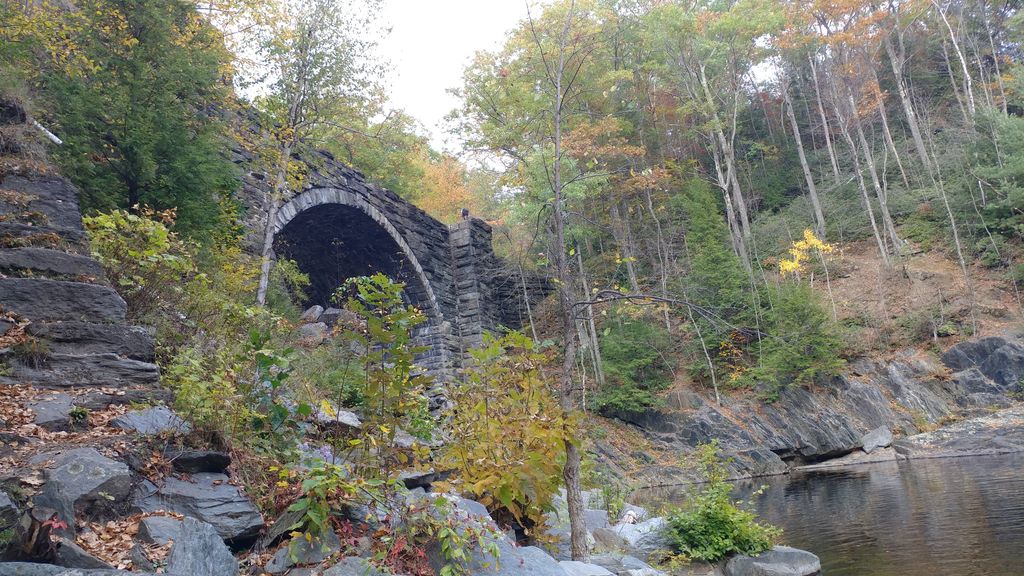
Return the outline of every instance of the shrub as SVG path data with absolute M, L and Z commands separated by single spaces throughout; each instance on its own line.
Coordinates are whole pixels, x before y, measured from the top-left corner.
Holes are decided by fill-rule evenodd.
M 193 262 L 192 248 L 179 238 L 170 228 L 174 221 L 174 211 L 155 212 L 148 210 L 135 214 L 122 210 L 115 210 L 111 212 L 83 218 L 83 222 L 89 236 L 94 257 L 100 262 L 108 279 L 126 301 L 130 319 L 141 319 L 160 308 L 175 307 L 181 301 L 185 282 L 198 272 Z
M 793 384 L 800 385 L 810 383 L 816 379 L 836 375 L 845 363 L 838 355 L 843 349 L 844 344 L 830 316 L 811 287 L 797 281 L 785 281 L 770 290 L 770 297 L 773 307 L 765 313 L 768 335 L 761 338 L 760 351 L 760 364 L 747 372 L 743 377 L 748 384 L 760 383 L 769 385 L 769 399 L 775 396 L 781 388 Z
M 755 555 L 770 549 L 781 534 L 780 529 L 758 522 L 755 514 L 740 508 L 741 502 L 733 501 L 730 496 L 731 486 L 726 480 L 727 472 L 718 455 L 717 442 L 698 447 L 697 455 L 706 484 L 695 494 L 691 495 L 683 507 L 669 513 L 666 531 L 673 549 L 689 558 L 712 562 L 720 560 L 730 554 L 740 554 Z
M 379 273 L 372 276 L 349 279 L 334 297 L 361 318 L 360 326 L 342 332 L 337 337 L 342 345 L 358 351 L 351 380 L 338 383 L 338 391 L 358 389 L 358 396 L 362 402 L 363 437 L 348 442 L 344 448 L 363 452 L 362 473 L 374 478 L 389 478 L 395 465 L 409 457 L 393 447 L 400 428 L 415 437 L 427 440 L 433 431 L 434 423 L 429 413 L 426 392 L 433 379 L 415 365 L 415 358 L 427 349 L 416 344 L 413 338 L 414 330 L 426 320 L 426 316 L 416 308 L 404 304 L 402 299 L 403 285 Z
M 499 338 L 487 337 L 484 346 L 470 352 L 474 362 L 464 384 L 450 390 L 454 406 L 449 423 L 450 439 L 439 458 L 438 469 L 455 469 L 457 477 L 449 485 L 476 498 L 501 520 L 529 529 L 543 523 L 543 513 L 549 510 L 560 485 L 565 442 L 576 442 L 574 435 L 575 422 L 559 405 L 544 372 L 549 357 L 530 339 L 516 331 Z

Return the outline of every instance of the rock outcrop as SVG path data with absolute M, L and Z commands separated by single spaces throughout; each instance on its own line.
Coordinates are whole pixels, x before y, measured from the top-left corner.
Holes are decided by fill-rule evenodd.
M 776 401 L 767 403 L 755 398 L 728 399 L 720 406 L 696 393 L 680 392 L 669 398 L 668 406 L 638 414 L 621 414 L 619 418 L 633 425 L 651 441 L 654 448 L 670 454 L 689 454 L 698 445 L 717 438 L 725 455 L 732 458 L 731 473 L 737 477 L 782 474 L 792 467 L 820 463 L 848 455 L 882 450 L 897 438 L 913 435 L 960 418 L 968 418 L 1010 406 L 1021 391 L 1024 374 L 1024 338 L 1018 334 L 967 341 L 953 346 L 940 358 L 916 351 L 898 353 L 889 361 L 862 359 L 852 362 L 846 373 L 814 388 L 792 387 L 783 390 Z M 692 481 L 689 470 L 652 464 L 631 476 L 642 485 L 667 485 Z M 979 453 L 1024 449 L 1015 435 L 985 436 L 981 427 L 974 434 Z M 598 442 L 598 449 L 611 466 L 621 454 L 606 442 Z M 909 443 L 896 450 L 907 458 L 924 452 Z
M 112 567 L 133 567 L 140 574 L 157 572 L 144 546 L 163 546 L 167 574 L 213 576 L 238 573 L 238 563 L 226 543 L 252 541 L 264 525 L 258 510 L 223 472 L 231 462 L 225 453 L 191 450 L 168 450 L 164 457 L 170 463 L 158 489 L 142 479 L 144 460 L 154 452 L 145 436 L 157 435 L 166 440 L 189 432 L 189 425 L 161 403 L 171 398 L 160 386 L 151 331 L 128 324 L 128 305 L 106 282 L 99 262 L 90 255 L 74 186 L 42 163 L 17 161 L 1 164 L 17 173 L 0 173 L 0 411 L 3 415 L 0 472 L 0 576 L 97 575 L 130 574 Z M 161 509 L 181 511 L 173 519 L 150 507 L 159 501 Z M 127 403 L 151 404 L 148 408 L 128 411 Z M 0 109 L 18 109 L 16 103 L 0 102 Z M 124 550 L 114 551 L 106 542 L 121 542 Z M 26 120 L 24 113 L 2 117 Z M 184 479 L 192 473 L 197 483 Z

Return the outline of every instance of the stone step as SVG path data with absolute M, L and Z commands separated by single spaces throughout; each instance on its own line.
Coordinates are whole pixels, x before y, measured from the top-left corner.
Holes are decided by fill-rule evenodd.
M 60 177 L 38 175 L 29 177 L 17 175 L 10 175 L 0 181 L 0 189 L 6 192 L 0 199 L 0 220 L 40 226 L 49 226 L 60 228 L 82 229 L 82 225 L 77 198 L 77 191 L 71 183 Z
M 44 339 L 48 343 L 50 352 L 64 354 L 94 354 L 111 353 L 137 360 L 152 362 L 155 356 L 154 347 L 154 337 L 150 330 L 142 327 L 119 324 L 100 323 L 75 321 L 63 322 L 35 322 L 27 326 L 26 331 L 29 335 Z
M 31 225 L 14 222 L 6 222 L 0 221 L 0 248 L 37 247 L 61 249 L 71 253 L 82 254 L 89 254 L 87 239 L 85 232 L 81 229 Z
M 20 383 L 49 388 L 88 387 L 114 387 L 157 386 L 159 379 L 159 369 L 155 364 L 124 358 L 114 354 L 73 355 L 69 354 L 48 354 L 41 358 L 29 360 L 9 351 L 3 358 L 9 366 L 9 372 L 5 380 Z
M 103 277 L 103 270 L 97 261 L 91 257 L 72 254 L 59 250 L 34 247 L 22 247 L 20 248 L 0 249 L 0 273 L 5 273 L 10 275 L 41 276 L 59 279 L 79 280 L 84 279 L 99 279 Z
M 68 321 L 72 320 L 92 322 L 125 322 L 127 309 L 126 303 L 112 288 L 91 284 L 46 279 L 26 278 L 0 278 L 0 308 L 6 311 L 12 311 L 33 321 Z

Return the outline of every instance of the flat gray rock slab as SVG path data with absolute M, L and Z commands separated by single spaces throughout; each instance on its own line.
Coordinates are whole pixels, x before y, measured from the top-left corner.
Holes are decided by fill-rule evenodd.
M 157 576 L 153 573 L 131 572 L 113 569 L 84 569 L 70 568 L 49 564 L 26 563 L 20 562 L 0 562 L 0 576 Z
M 68 568 L 91 569 L 113 569 L 113 566 L 91 555 L 71 540 L 64 538 L 58 538 L 56 553 L 53 563 Z
M 37 212 L 44 215 L 48 226 L 81 230 L 82 224 L 77 197 L 77 191 L 70 181 L 58 176 L 31 175 L 27 176 L 11 175 L 2 179 L 1 188 L 18 191 L 26 195 L 29 201 L 27 206 L 14 206 L 0 207 L 0 213 L 9 214 L 21 212 Z
M 28 334 L 47 340 L 51 352 L 69 354 L 97 354 L 110 353 L 137 360 L 152 362 L 154 358 L 154 337 L 151 331 L 143 327 L 104 323 L 75 321 L 63 322 L 34 322 L 25 329 Z
M 665 573 L 659 571 L 642 561 L 632 556 L 619 554 L 606 554 L 602 555 L 592 555 L 590 559 L 591 563 L 601 566 L 618 576 L 665 576 Z
M 930 432 L 899 439 L 893 443 L 896 453 L 905 458 L 926 458 L 977 455 L 987 455 L 1020 452 L 1024 452 L 1024 406 L 1014 406 L 988 415 L 961 421 Z
M 34 368 L 15 363 L 13 377 L 26 383 L 39 386 L 61 388 L 91 386 L 115 387 L 156 386 L 159 380 L 159 367 L 154 364 L 122 357 L 112 353 L 78 355 L 74 354 L 59 354 L 53 353 L 46 358 L 45 366 Z
M 129 412 L 112 420 L 111 425 L 117 428 L 145 435 L 157 435 L 165 432 L 183 434 L 191 431 L 191 426 L 168 408 L 163 406 L 157 406 L 142 410 Z
M 559 562 L 559 564 L 569 576 L 617 576 L 601 566 L 577 561 L 568 560 Z
M 200 473 L 191 476 L 191 482 L 169 476 L 159 488 L 147 483 L 142 488 L 135 503 L 143 512 L 154 512 L 160 510 L 175 512 L 201 520 L 212 525 L 223 539 L 234 546 L 251 542 L 258 534 L 264 525 L 262 516 L 250 500 L 235 486 L 228 483 L 229 478 L 224 474 Z
M 725 576 L 812 576 L 820 574 L 821 570 L 820 560 L 816 555 L 803 550 L 782 546 L 777 546 L 770 550 L 754 557 L 739 555 L 732 558 L 726 563 L 724 572 Z
M 0 270 L 15 272 L 25 272 L 34 273 L 22 275 L 54 275 L 62 277 L 75 277 L 80 276 L 96 279 L 103 277 L 103 272 L 98 262 L 90 257 L 66 253 L 62 251 L 44 248 L 24 247 L 0 250 Z
M 71 414 L 74 398 L 66 394 L 57 394 L 43 397 L 27 407 L 33 411 L 35 424 L 49 431 L 68 431 L 71 427 Z
M 238 563 L 214 527 L 207 523 L 199 521 L 194 518 L 186 518 L 183 522 L 180 538 L 174 543 L 167 561 L 167 574 L 184 576 L 216 576 L 237 575 L 239 568 Z
M 373 566 L 364 558 L 356 557 L 346 557 L 324 572 L 322 576 L 385 576 L 385 573 Z
M 139 524 L 138 538 L 145 543 L 164 545 L 172 540 L 176 541 L 180 539 L 182 530 L 182 521 L 168 516 L 150 516 L 142 519 Z
M 0 302 L 4 302 L 4 308 L 24 316 L 33 321 L 60 321 L 71 320 L 91 322 L 125 322 L 127 308 L 125 302 L 114 290 L 109 287 L 91 284 L 34 278 L 1 278 L 0 283 Z

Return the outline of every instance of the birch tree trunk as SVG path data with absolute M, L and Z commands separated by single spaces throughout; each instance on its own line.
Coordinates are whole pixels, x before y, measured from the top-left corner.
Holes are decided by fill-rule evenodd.
M 901 37 L 899 41 L 899 52 L 894 48 L 891 38 L 887 37 L 884 42 L 884 46 L 889 59 L 896 82 L 897 90 L 908 126 L 913 140 L 915 148 L 927 175 L 932 175 L 932 164 L 921 133 L 918 121 L 903 72 L 903 65 L 905 61 L 905 51 Z
M 817 105 L 822 124 L 822 128 L 834 176 L 836 186 L 841 185 L 841 176 L 837 158 L 831 138 L 828 119 L 826 114 L 821 95 L 816 66 L 813 55 L 809 55 L 808 58 L 810 64 Z
M 973 81 L 963 52 L 957 39 L 957 36 L 952 27 L 946 15 L 945 11 L 936 0 L 932 0 L 932 4 L 936 9 L 942 20 L 949 34 L 950 40 L 961 66 L 961 70 L 964 76 L 964 84 L 970 118 L 972 122 L 976 114 L 976 108 L 975 99 L 973 91 Z
M 813 176 L 806 158 L 804 148 L 791 98 L 789 94 L 788 83 L 784 80 L 782 89 L 785 106 L 797 148 L 799 159 L 808 189 L 816 222 L 816 232 L 820 238 L 825 239 L 826 224 Z
M 256 303 L 261 306 L 265 305 L 269 282 L 269 277 L 272 264 L 271 255 L 272 257 L 276 219 L 280 206 L 287 194 L 288 189 L 287 174 L 292 148 L 292 143 L 288 140 L 282 143 L 280 151 L 281 157 L 278 163 L 278 168 L 276 176 L 274 189 L 270 196 L 267 220 L 261 252 L 261 264 Z

